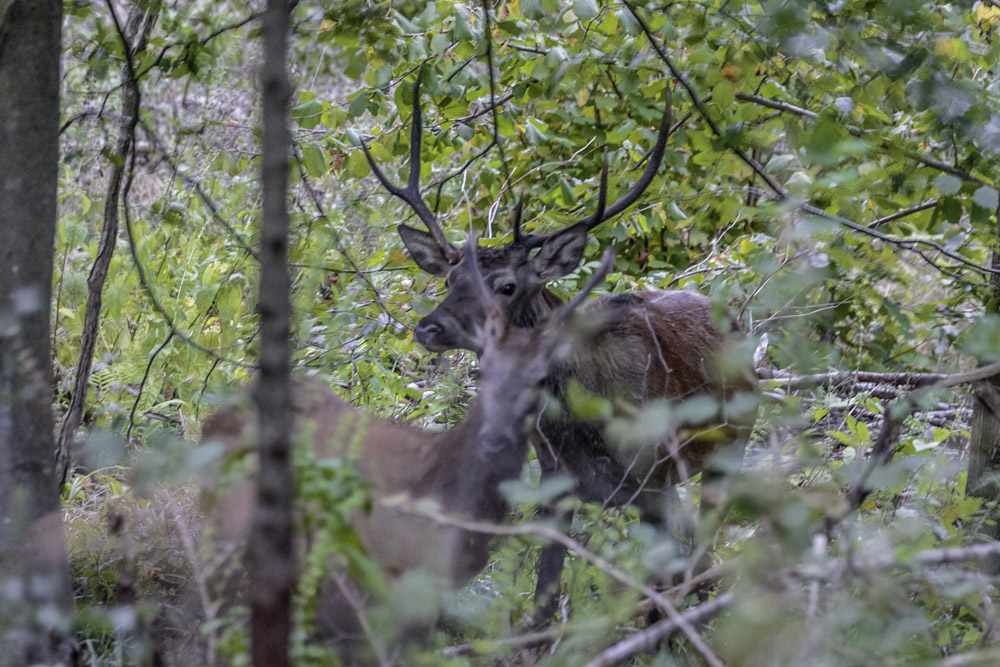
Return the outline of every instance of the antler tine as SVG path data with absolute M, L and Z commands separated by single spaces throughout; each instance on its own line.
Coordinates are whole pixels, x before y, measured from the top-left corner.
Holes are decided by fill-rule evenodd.
M 413 90 L 413 115 L 411 125 L 410 163 L 407 186 L 403 188 L 391 183 L 384 173 L 377 165 L 363 139 L 361 145 L 372 172 L 386 190 L 409 205 L 424 224 L 451 264 L 457 263 L 460 257 L 459 253 L 447 240 L 434 215 L 424 201 L 420 192 L 419 180 L 421 163 L 422 115 L 420 105 L 420 89 L 425 65 L 421 65 Z
M 464 261 L 467 263 L 469 273 L 473 281 L 480 296 L 484 303 L 491 303 L 494 297 L 486 285 L 478 264 L 477 250 L 478 248 L 478 240 L 474 232 L 468 232 L 465 244 L 462 251 Z
M 637 183 L 623 197 L 606 209 L 602 216 L 593 216 L 586 220 L 589 230 L 606 220 L 619 214 L 639 198 L 655 177 L 663 158 L 672 123 L 672 98 L 669 84 L 665 89 L 665 107 L 664 112 L 653 149 L 649 156 L 647 166 Z
M 602 220 L 606 210 L 608 183 L 608 152 L 606 146 L 603 152 L 603 162 L 599 188 L 598 202 L 598 206 L 595 212 L 591 217 L 597 220 Z
M 524 198 L 524 189 L 522 188 L 516 205 L 509 218 L 513 231 L 513 242 L 516 244 L 520 244 L 522 240 L 521 231 L 521 221 Z
M 612 267 L 614 260 L 614 254 L 613 250 L 609 248 L 603 254 L 601 263 L 598 269 L 590 278 L 582 290 L 573 296 L 571 300 L 562 306 L 560 308 L 556 315 L 556 320 L 561 323 L 566 320 L 596 287 L 599 283 L 603 282 Z
M 420 91 L 425 66 L 421 64 L 416 81 L 414 82 L 412 104 L 413 112 L 411 126 L 410 165 L 407 188 L 411 193 L 415 193 L 419 200 L 419 176 L 421 161 L 422 131 L 422 112 L 420 102 Z
M 637 182 L 628 192 L 612 205 L 605 207 L 606 195 L 606 173 L 607 167 L 606 152 L 602 176 L 601 189 L 597 211 L 574 225 L 585 226 L 588 231 L 625 210 L 639 198 L 655 177 L 663 158 L 672 123 L 672 96 L 668 85 L 665 90 L 666 104 L 659 128 L 656 141 L 649 155 L 646 168 Z M 542 235 L 525 237 L 524 243 L 532 248 L 538 247 L 558 232 L 552 232 Z

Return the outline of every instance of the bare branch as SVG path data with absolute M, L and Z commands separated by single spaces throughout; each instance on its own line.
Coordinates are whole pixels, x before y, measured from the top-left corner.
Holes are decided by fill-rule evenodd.
M 946 387 L 975 382 L 984 378 L 1000 373 L 1000 364 L 993 364 L 969 371 L 950 374 L 946 373 L 894 372 L 832 371 L 825 373 L 794 375 L 782 370 L 763 368 L 757 369 L 758 377 L 762 379 L 762 384 L 768 385 L 775 381 L 779 381 L 782 388 L 796 389 L 827 384 L 838 384 L 846 382 L 884 383 L 917 388 L 932 385 Z
M 1000 274 L 1000 269 L 988 267 L 973 262 L 947 249 L 938 243 L 924 239 L 892 237 L 840 216 L 832 214 L 812 205 L 805 204 L 800 207 L 804 212 L 836 222 L 853 230 L 861 233 L 915 252 L 919 252 L 914 246 L 920 245 L 929 247 L 963 265 L 984 273 Z M 923 258 L 937 267 L 929 258 Z
M 965 181 L 981 185 L 991 185 L 981 179 L 967 172 L 940 160 L 928 157 L 909 149 L 903 149 L 904 154 L 909 158 L 930 167 L 957 177 Z M 818 117 L 817 113 L 807 109 L 785 102 L 768 98 L 760 95 L 744 93 L 737 93 L 736 98 L 780 111 L 792 113 L 801 117 L 813 119 Z M 846 125 L 845 128 L 851 135 L 859 137 L 866 134 L 864 130 L 855 126 Z M 889 150 L 893 148 L 888 142 L 882 142 L 881 147 Z
M 873 229 L 888 223 L 908 216 L 917 213 L 936 207 L 939 203 L 939 199 L 931 199 L 926 202 L 910 208 L 902 210 L 890 215 L 878 219 L 868 224 L 868 228 Z
M 679 624 L 671 619 L 665 619 L 603 651 L 586 664 L 586 667 L 607 667 L 618 664 L 638 653 L 652 653 L 657 650 L 661 642 L 677 632 L 680 628 Z M 693 625 L 710 619 L 728 609 L 736 600 L 735 593 L 727 592 L 708 602 L 700 604 L 685 611 L 682 616 L 685 622 Z

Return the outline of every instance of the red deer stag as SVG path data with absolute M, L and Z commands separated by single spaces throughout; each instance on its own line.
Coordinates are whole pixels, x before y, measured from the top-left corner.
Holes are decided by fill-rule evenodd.
M 528 434 L 539 399 L 539 382 L 549 374 L 551 363 L 571 345 L 570 337 L 587 334 L 568 317 L 611 268 L 612 254 L 607 252 L 600 270 L 568 304 L 548 313 L 534 330 L 511 326 L 497 298 L 488 290 L 477 267 L 476 244 L 467 242 L 462 263 L 477 308 L 485 314 L 473 336 L 481 353 L 479 392 L 464 421 L 446 432 L 432 431 L 368 418 L 317 382 L 299 383 L 295 403 L 301 431 L 307 429 L 319 457 L 354 457 L 376 500 L 370 513 L 359 512 L 351 521 L 367 552 L 390 583 L 414 571 L 426 572 L 446 587 L 458 587 L 480 571 L 488 561 L 489 536 L 448 526 L 378 499 L 404 494 L 415 500 L 435 500 L 442 513 L 480 521 L 501 522 L 510 509 L 498 485 L 518 478 L 528 454 Z M 320 636 L 335 639 L 352 659 L 359 659 L 359 618 L 356 601 L 362 593 L 354 588 L 345 590 L 343 578 L 332 581 L 321 592 L 317 622 Z M 238 407 L 220 409 L 205 424 L 202 442 L 223 442 L 229 451 L 239 451 L 252 441 L 252 421 Z M 254 483 L 248 482 L 228 497 L 216 513 L 223 544 L 245 539 L 251 518 L 239 508 L 252 506 Z M 416 638 L 438 614 L 436 607 L 399 638 Z
M 558 472 L 576 479 L 575 494 L 584 500 L 612 505 L 636 504 L 644 518 L 671 523 L 675 530 L 690 532 L 690 517 L 679 515 L 675 484 L 702 470 L 704 482 L 716 483 L 720 474 L 708 463 L 723 450 L 739 460 L 756 416 L 753 375 L 749 365 L 729 358 L 739 333 L 719 330 L 708 297 L 689 291 L 648 291 L 637 293 L 599 296 L 581 309 L 581 317 L 602 323 L 591 339 L 553 367 L 543 384 L 561 403 L 572 383 L 625 409 L 618 414 L 634 414 L 636 406 L 669 398 L 677 414 L 680 399 L 699 398 L 688 405 L 702 415 L 695 423 L 675 423 L 641 448 L 610 436 L 603 421 L 577 419 L 565 408 L 557 416 L 546 410 L 531 438 L 545 477 Z M 513 325 L 534 328 L 560 301 L 545 285 L 574 271 L 581 261 L 589 230 L 635 203 L 653 179 L 664 153 L 671 122 L 670 94 L 645 170 L 634 187 L 615 203 L 606 207 L 607 161 L 602 172 L 597 212 L 566 228 L 542 235 L 522 234 L 520 227 L 521 203 L 512 214 L 513 240 L 500 248 L 476 248 L 486 286 L 496 294 Z M 430 350 L 466 349 L 483 354 L 475 335 L 486 314 L 475 300 L 475 283 L 467 272 L 468 262 L 457 263 L 458 251 L 448 243 L 434 216 L 421 197 L 419 186 L 421 123 L 419 74 L 414 88 L 409 177 L 405 189 L 391 183 L 365 148 L 370 167 L 384 187 L 411 207 L 431 233 L 399 224 L 398 231 L 417 265 L 432 275 L 445 277 L 449 293 L 438 307 L 417 324 L 413 337 Z M 536 591 L 541 624 L 553 614 L 566 549 L 552 544 L 541 553 Z M 718 495 L 717 490 L 703 483 L 703 499 Z

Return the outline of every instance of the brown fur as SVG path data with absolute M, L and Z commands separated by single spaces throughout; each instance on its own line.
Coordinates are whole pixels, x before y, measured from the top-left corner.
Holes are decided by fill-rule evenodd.
M 634 294 L 600 296 L 581 308 L 580 320 L 590 326 L 588 345 L 578 348 L 543 381 L 562 408 L 557 416 L 546 411 L 532 440 L 545 477 L 558 472 L 574 478 L 576 495 L 586 500 L 613 505 L 635 504 L 646 518 L 670 522 L 689 533 L 689 519 L 677 516 L 675 482 L 705 469 L 720 451 L 739 458 L 756 417 L 755 382 L 748 361 L 727 359 L 741 336 L 736 330 L 724 333 L 717 327 L 709 298 L 689 291 L 653 291 Z M 486 286 L 496 292 L 512 324 L 531 328 L 559 303 L 545 283 L 573 271 L 580 263 L 587 236 L 587 226 L 575 225 L 546 237 L 540 248 L 514 242 L 498 248 L 480 248 L 477 254 Z M 436 351 L 457 348 L 481 352 L 472 336 L 485 314 L 470 297 L 473 285 L 465 261 L 451 266 L 429 234 L 400 225 L 399 232 L 416 263 L 431 274 L 447 276 L 448 294 L 433 312 L 418 323 L 413 336 L 427 348 Z M 563 404 L 571 381 L 614 404 L 619 417 L 655 400 L 680 401 L 705 397 L 715 400 L 714 416 L 694 424 L 676 422 L 657 440 L 637 448 L 615 440 L 603 421 L 573 417 Z M 542 555 L 535 598 L 542 600 L 546 589 L 557 591 L 564 549 L 551 544 Z M 712 484 L 703 484 L 703 499 L 719 497 Z M 550 617 L 554 609 L 550 598 L 539 617 Z M 702 479 L 711 482 L 719 475 L 712 469 Z
M 448 587 L 457 587 L 483 569 L 489 557 L 489 535 L 463 531 L 382 501 L 404 495 L 414 500 L 435 501 L 441 513 L 480 521 L 500 522 L 508 511 L 508 503 L 498 489 L 501 483 L 518 477 L 528 452 L 528 432 L 538 401 L 538 383 L 547 374 L 560 342 L 548 326 L 522 330 L 509 325 L 501 311 L 495 307 L 478 332 L 484 346 L 479 395 L 462 423 L 447 431 L 430 431 L 369 417 L 333 395 L 329 389 L 314 380 L 297 383 L 294 402 L 299 430 L 309 434 L 318 457 L 343 457 L 356 461 L 376 500 L 371 512 L 358 512 L 351 521 L 370 558 L 379 566 L 391 588 L 393 581 L 415 571 L 425 572 Z M 360 629 L 350 598 L 361 599 L 360 592 L 342 578 L 337 584 L 332 579 L 322 592 L 317 620 L 321 636 L 339 639 L 357 637 Z M 241 408 L 224 408 L 210 417 L 204 426 L 202 442 L 222 442 L 230 452 L 248 451 L 253 439 L 252 418 Z M 256 484 L 248 481 L 230 495 L 214 515 L 224 540 L 234 543 L 248 536 Z M 437 609 L 428 607 L 425 622 L 436 618 Z

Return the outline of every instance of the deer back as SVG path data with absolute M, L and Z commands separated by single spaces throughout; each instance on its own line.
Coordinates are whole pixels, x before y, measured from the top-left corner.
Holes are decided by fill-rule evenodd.
M 544 468 L 561 470 L 578 479 L 577 493 L 586 500 L 619 504 L 634 500 L 638 482 L 653 491 L 678 480 L 678 459 L 687 476 L 703 470 L 721 444 L 744 441 L 756 418 L 753 377 L 748 365 L 739 361 L 733 366 L 731 352 L 741 337 L 737 331 L 721 332 L 716 324 L 708 297 L 683 290 L 599 296 L 581 309 L 580 319 L 595 323 L 587 345 L 576 349 L 554 367 L 544 386 L 557 398 L 563 400 L 562 410 L 544 412 L 541 424 L 545 439 L 535 447 Z M 643 453 L 635 440 L 624 441 L 606 426 L 607 417 L 589 420 L 574 414 L 564 403 L 571 381 L 592 395 L 611 400 L 613 417 L 634 418 L 636 406 L 669 399 L 675 407 L 687 400 L 700 401 L 699 419 L 694 423 L 678 420 L 660 433 L 657 447 L 648 442 Z M 664 451 L 670 438 L 676 440 L 679 450 L 671 457 Z
M 374 418 L 337 397 L 323 384 L 314 380 L 297 380 L 294 393 L 297 435 L 310 438 L 316 458 L 338 457 L 355 462 L 375 501 L 370 511 L 357 511 L 352 519 L 352 524 L 371 559 L 391 578 L 410 570 L 429 567 L 442 576 L 452 576 L 448 561 L 438 547 L 445 531 L 431 521 L 383 504 L 381 500 L 391 497 L 434 500 L 446 514 L 460 504 L 456 496 L 460 470 L 455 463 L 465 458 L 464 447 L 474 442 L 466 434 L 473 424 L 460 425 L 448 431 L 436 432 Z M 229 452 L 251 453 L 255 429 L 253 416 L 245 409 L 233 406 L 217 411 L 207 420 L 203 429 L 202 442 L 222 442 Z M 242 542 L 249 533 L 256 490 L 256 483 L 251 479 L 241 484 L 224 498 L 215 513 L 218 530 L 226 543 Z M 484 563 L 488 553 L 468 560 Z M 456 580 L 472 575 L 467 572 L 455 573 Z

